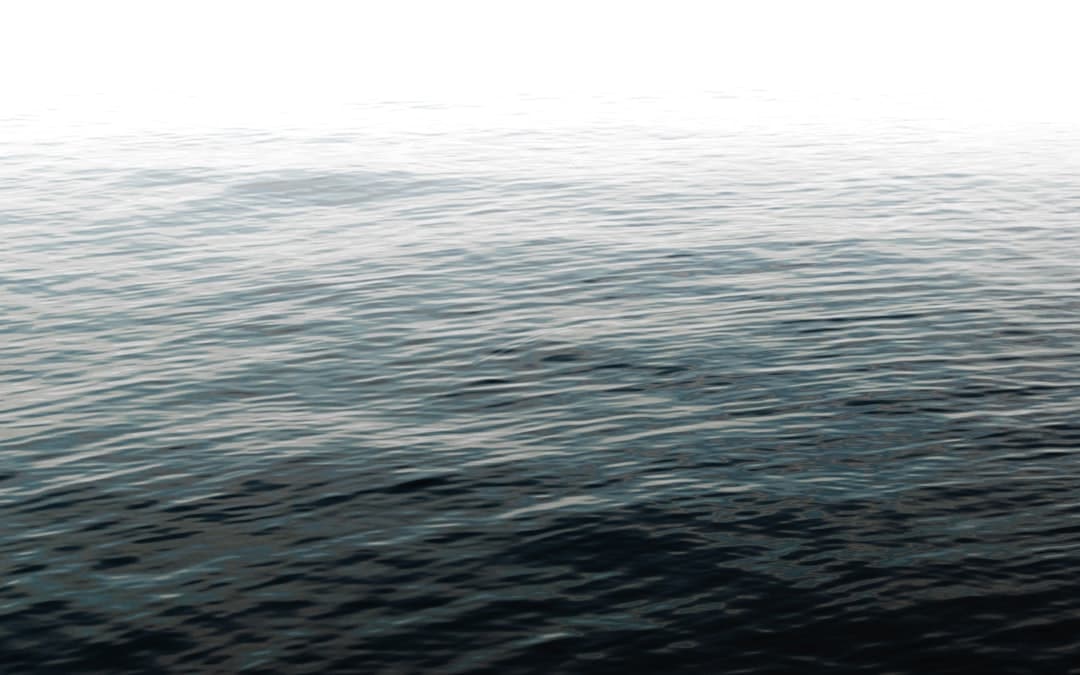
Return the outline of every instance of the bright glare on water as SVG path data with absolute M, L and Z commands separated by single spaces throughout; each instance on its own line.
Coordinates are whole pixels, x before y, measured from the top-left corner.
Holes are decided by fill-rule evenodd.
M 1069 76 L 1076 58 L 1074 10 L 1049 3 L 691 3 L 227 3 L 46 2 L 5 5 L 0 57 L 13 68 L 0 114 L 0 521 L 0 671 L 16 673 L 723 673 L 1069 673 L 1078 652 L 1080 517 L 1080 351 L 1080 106 Z

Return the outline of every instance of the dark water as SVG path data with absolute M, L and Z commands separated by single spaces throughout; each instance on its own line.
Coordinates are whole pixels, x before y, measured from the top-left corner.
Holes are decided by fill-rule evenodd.
M 887 119 L 850 129 L 826 124 L 620 124 L 617 114 L 551 129 L 522 120 L 439 128 L 447 112 L 400 105 L 380 122 L 330 130 L 79 132 L 25 139 L 16 120 L 0 157 L 2 369 L 0 484 L 0 668 L 6 673 L 592 673 L 667 672 L 1080 673 L 1080 419 L 1080 227 L 1077 134 L 1050 127 L 969 130 Z

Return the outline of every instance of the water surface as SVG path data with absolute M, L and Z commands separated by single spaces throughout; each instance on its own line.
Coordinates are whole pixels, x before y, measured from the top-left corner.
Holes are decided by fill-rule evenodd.
M 691 106 L 599 101 L 587 116 L 557 115 L 559 102 L 527 101 L 504 112 L 394 100 L 357 108 L 333 125 L 262 128 L 122 128 L 102 122 L 44 132 L 35 118 L 8 118 L 0 151 L 0 300 L 3 371 L 0 478 L 0 660 L 6 672 L 515 673 L 687 672 L 1052 673 L 1074 670 L 1080 633 L 1080 467 L 1077 463 L 1080 350 L 1078 134 L 1063 125 L 964 126 L 901 113 L 846 122 L 824 115 L 800 117 L 767 98 L 717 96 Z

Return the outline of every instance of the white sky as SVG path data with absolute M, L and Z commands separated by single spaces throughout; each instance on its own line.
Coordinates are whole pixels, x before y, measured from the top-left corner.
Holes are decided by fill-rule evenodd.
M 334 101 L 380 100 L 390 97 L 429 100 L 483 100 L 521 92 L 562 96 L 568 100 L 595 92 L 631 97 L 759 88 L 782 94 L 834 92 L 898 98 L 942 105 L 957 116 L 1080 119 L 1075 69 L 1080 63 L 1080 2 L 1064 2 L 782 0 L 611 2 L 602 0 L 488 1 L 464 0 L 247 1 L 243 0 L 6 0 L 0 4 L 0 65 L 8 111 L 88 93 L 126 110 L 155 108 L 179 117 L 235 113 L 269 107 L 302 113 Z M 78 103 L 67 103 L 69 113 L 78 114 Z

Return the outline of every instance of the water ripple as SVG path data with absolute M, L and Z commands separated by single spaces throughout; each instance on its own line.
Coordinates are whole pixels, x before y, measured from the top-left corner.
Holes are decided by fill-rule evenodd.
M 49 143 L 0 157 L 5 237 L 0 243 L 5 395 L 2 403 L 0 658 L 10 672 L 824 672 L 1071 672 L 1077 651 L 1078 590 L 1072 571 L 1080 558 L 1077 378 L 1076 174 L 1046 142 L 1028 139 L 1027 156 L 960 141 L 934 156 L 897 130 L 859 137 L 693 134 L 625 127 L 562 132 L 524 130 L 388 137 L 362 130 L 325 138 L 248 135 L 127 139 L 96 154 Z

